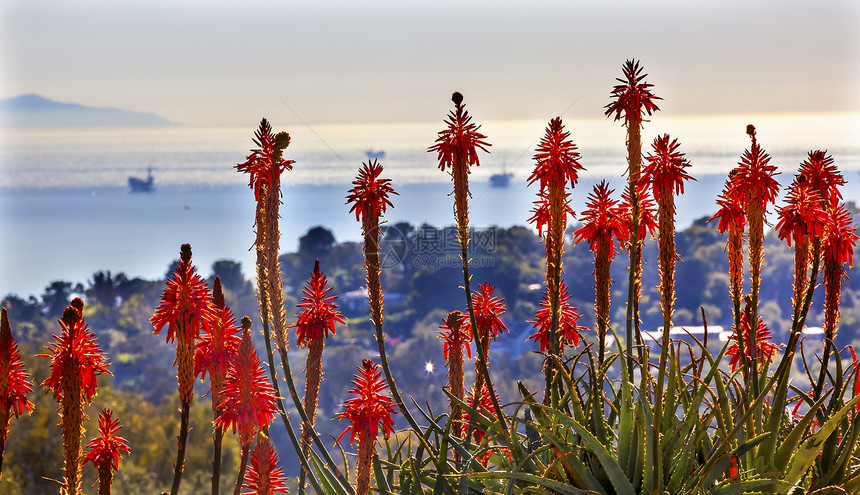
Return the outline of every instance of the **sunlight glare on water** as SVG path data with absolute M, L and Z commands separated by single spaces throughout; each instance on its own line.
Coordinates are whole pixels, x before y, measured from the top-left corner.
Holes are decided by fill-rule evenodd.
M 222 186 L 238 182 L 231 166 L 243 160 L 252 147 L 253 129 L 233 127 L 170 127 L 73 130 L 3 130 L 0 152 L 0 187 L 124 187 L 129 176 L 145 176 L 148 167 L 152 167 L 160 185 L 179 186 Z M 643 128 L 643 153 L 648 154 L 651 140 L 664 132 L 679 140 L 693 167 L 692 175 L 728 173 L 750 142 L 744 131 L 748 123 L 756 124 L 759 140 L 783 172 L 792 172 L 811 149 L 828 149 L 842 170 L 860 170 L 860 114 L 795 114 L 752 116 L 696 117 L 664 116 L 658 113 Z M 284 156 L 297 162 L 287 181 L 293 184 L 349 184 L 369 150 L 386 152 L 382 161 L 388 175 L 398 183 L 445 182 L 449 177 L 437 170 L 435 156 L 427 152 L 443 124 L 427 123 L 296 126 L 284 129 L 273 122 L 274 129 L 290 132 L 293 141 Z M 531 174 L 533 151 L 547 123 L 538 121 L 485 122 L 480 128 L 492 145 L 489 154 L 481 154 L 481 168 L 473 170 L 478 179 L 504 171 L 521 180 Z M 586 177 L 619 176 L 627 165 L 624 145 L 625 133 L 621 123 L 606 119 L 572 119 L 564 122 L 581 154 Z

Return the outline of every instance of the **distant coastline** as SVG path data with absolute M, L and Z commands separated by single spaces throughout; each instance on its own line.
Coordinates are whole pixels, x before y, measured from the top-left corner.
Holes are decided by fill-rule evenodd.
M 138 112 L 114 108 L 103 108 L 91 107 L 73 103 L 58 102 L 36 94 L 26 94 L 19 96 L 0 100 L 0 127 L 10 129 L 52 128 L 123 126 L 168 126 L 173 124 L 156 113 Z

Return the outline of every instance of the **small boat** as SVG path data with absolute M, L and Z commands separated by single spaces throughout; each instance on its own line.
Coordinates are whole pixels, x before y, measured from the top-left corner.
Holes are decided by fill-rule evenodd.
M 141 192 L 152 193 L 154 190 L 154 178 L 152 175 L 152 168 L 148 167 L 148 175 L 146 179 L 130 176 L 128 179 L 129 191 L 136 193 Z
M 509 186 L 510 181 L 513 175 L 512 173 L 500 173 L 491 175 L 489 181 L 491 187 L 498 188 L 505 188 Z
M 385 158 L 385 152 L 383 151 L 375 151 L 371 149 L 372 150 L 366 150 L 365 152 L 368 159 L 369 160 L 380 160 Z

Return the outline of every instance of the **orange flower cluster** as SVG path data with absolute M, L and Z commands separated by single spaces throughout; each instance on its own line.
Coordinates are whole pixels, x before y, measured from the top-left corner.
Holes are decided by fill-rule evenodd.
M 335 419 L 347 419 L 352 423 L 341 434 L 337 440 L 339 441 L 346 433 L 351 431 L 350 443 L 354 443 L 357 435 L 360 441 L 367 440 L 374 441 L 378 434 L 381 425 L 384 436 L 388 437 L 392 432 L 394 424 L 391 414 L 396 414 L 391 398 L 380 393 L 386 388 L 376 364 L 365 358 L 359 368 L 359 374 L 355 375 L 352 382 L 353 386 L 349 393 L 355 395 L 343 404 L 345 408 Z
M 112 410 L 104 409 L 99 416 L 99 436 L 91 441 L 87 446 L 89 450 L 82 460 L 84 464 L 91 461 L 96 468 L 100 495 L 110 495 L 113 472 L 118 469 L 120 456 L 123 452 L 127 454 L 131 451 L 125 438 L 115 435 L 120 429 L 119 420 L 112 419 Z
M 250 177 L 249 185 L 254 191 L 256 200 L 260 200 L 264 194 L 264 190 L 271 189 L 277 184 L 279 175 L 286 170 L 291 170 L 295 160 L 283 160 L 281 151 L 289 145 L 290 139 L 288 133 L 282 132 L 275 135 L 270 124 L 267 119 L 263 118 L 255 135 L 254 142 L 259 148 L 252 150 L 244 162 L 235 166 L 236 170 L 241 173 L 248 173 Z
M 387 388 L 376 365 L 369 360 L 365 359 L 352 383 L 354 387 L 348 392 L 356 396 L 349 399 L 342 405 L 346 408 L 334 419 L 347 419 L 352 423 L 341 434 L 336 441 L 339 441 L 347 432 L 351 431 L 350 443 L 354 443 L 358 435 L 358 453 L 356 491 L 356 495 L 365 495 L 369 493 L 371 472 L 370 465 L 376 439 L 379 433 L 380 425 L 386 439 L 391 434 L 394 424 L 391 414 L 396 414 L 395 405 L 391 398 L 380 393 Z
M 577 325 L 577 321 L 580 316 L 577 312 L 577 308 L 569 303 L 571 297 L 563 279 L 560 284 L 559 305 L 557 328 L 562 344 L 562 349 L 567 345 L 577 346 L 581 330 L 585 330 L 587 328 Z M 529 321 L 537 330 L 526 339 L 537 341 L 541 352 L 548 352 L 552 320 L 551 303 L 548 291 L 540 301 L 540 307 L 535 316 L 535 321 Z
M 439 169 L 443 171 L 447 168 L 455 169 L 464 166 L 473 165 L 480 166 L 477 150 L 488 152 L 487 147 L 492 146 L 484 140 L 488 137 L 478 131 L 479 127 L 471 121 L 471 117 L 463 106 L 463 95 L 456 91 L 452 96 L 452 100 L 455 104 L 455 110 L 449 113 L 446 121 L 447 127 L 438 133 L 436 144 L 429 148 L 428 151 L 438 153 Z
M 262 365 L 251 340 L 249 317 L 244 317 L 241 322 L 243 330 L 235 360 L 231 365 L 223 387 L 221 400 L 219 407 L 223 412 L 214 420 L 214 426 L 239 433 L 240 443 L 243 447 L 250 446 L 256 433 L 270 424 L 277 412 L 275 392 Z

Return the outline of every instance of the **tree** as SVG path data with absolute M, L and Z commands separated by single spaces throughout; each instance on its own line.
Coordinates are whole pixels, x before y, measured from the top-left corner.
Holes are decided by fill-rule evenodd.
M 119 288 L 128 281 L 125 273 L 120 273 L 113 277 L 110 271 L 99 271 L 93 274 L 93 278 L 87 282 L 88 286 L 85 293 L 90 303 L 98 303 L 110 312 L 118 307 L 120 301 Z
M 243 275 L 241 263 L 232 260 L 222 259 L 214 262 L 212 266 L 212 277 L 220 277 L 223 288 L 233 292 L 242 293 L 250 289 L 250 284 Z
M 45 292 L 41 295 L 43 312 L 48 316 L 58 318 L 62 315 L 63 310 L 68 306 L 73 293 L 83 293 L 83 286 L 79 283 L 74 285 L 70 282 L 58 280 L 50 283 L 45 289 Z
M 335 243 L 334 233 L 322 226 L 315 226 L 299 239 L 299 247 L 298 254 L 304 265 L 310 264 L 307 270 L 308 272 L 312 268 L 313 260 L 318 259 L 324 261 L 327 257 Z

